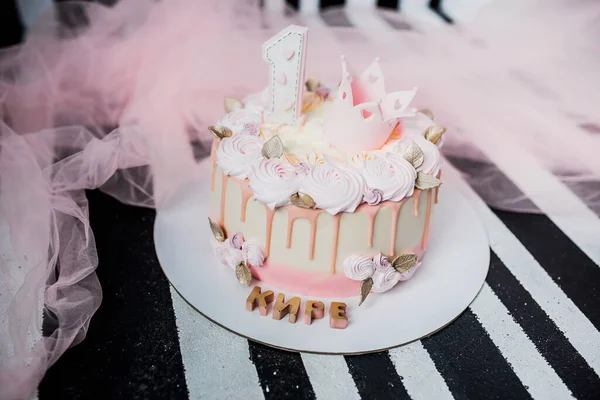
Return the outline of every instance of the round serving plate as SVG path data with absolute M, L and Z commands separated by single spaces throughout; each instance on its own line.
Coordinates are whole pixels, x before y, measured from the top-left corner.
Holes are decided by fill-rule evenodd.
M 489 247 L 486 233 L 476 213 L 449 180 L 444 182 L 439 194 L 439 203 L 432 218 L 428 250 L 419 269 L 410 280 L 398 283 L 392 290 L 381 294 L 372 293 L 359 308 L 359 296 L 342 299 L 336 299 L 300 296 L 303 300 L 297 323 L 290 323 L 287 316 L 280 320 L 273 319 L 270 310 L 267 316 L 261 316 L 256 308 L 252 313 L 246 310 L 245 302 L 253 287 L 258 285 L 263 289 L 285 294 L 286 301 L 295 294 L 254 280 L 249 288 L 238 282 L 232 269 L 219 263 L 210 249 L 208 222 L 209 165 L 206 161 L 200 167 L 204 172 L 204 180 L 182 187 L 165 206 L 158 209 L 154 234 L 157 255 L 165 274 L 178 293 L 196 310 L 215 323 L 237 334 L 274 347 L 296 351 L 333 354 L 355 354 L 373 352 L 396 347 L 429 335 L 450 323 L 464 311 L 476 296 L 484 282 L 489 267 Z M 329 306 L 332 301 L 341 301 L 347 304 L 348 326 L 344 329 L 334 329 L 329 326 Z M 325 317 L 308 325 L 302 320 L 305 300 L 322 300 L 325 305 Z

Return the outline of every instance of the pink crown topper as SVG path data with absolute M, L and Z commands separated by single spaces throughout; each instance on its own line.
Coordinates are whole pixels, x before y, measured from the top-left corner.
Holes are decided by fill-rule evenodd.
M 358 78 L 351 71 L 344 57 L 342 55 L 342 79 L 332 106 L 328 113 L 324 123 L 324 132 L 331 144 L 340 150 L 347 153 L 356 153 L 361 151 L 379 149 L 387 141 L 400 117 L 415 116 L 415 110 L 409 110 L 408 106 L 416 94 L 417 88 L 411 90 L 386 93 L 383 74 L 377 58 Z

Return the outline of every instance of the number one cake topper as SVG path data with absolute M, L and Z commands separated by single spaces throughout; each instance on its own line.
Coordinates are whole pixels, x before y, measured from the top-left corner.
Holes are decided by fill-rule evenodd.
M 287 124 L 296 124 L 301 115 L 306 55 L 306 45 L 308 28 L 295 25 L 290 25 L 263 44 L 262 49 L 264 59 L 270 64 L 269 89 L 269 102 L 266 113 L 269 120 Z

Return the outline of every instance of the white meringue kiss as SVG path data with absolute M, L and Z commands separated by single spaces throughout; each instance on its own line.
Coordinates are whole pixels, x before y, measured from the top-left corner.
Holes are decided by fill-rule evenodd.
M 392 267 L 390 262 L 389 262 L 388 258 L 381 253 L 379 253 L 373 257 L 373 261 L 375 266 L 375 269 L 378 270 L 384 271 Z
M 239 135 L 221 139 L 217 151 L 216 160 L 217 164 L 225 174 L 240 179 L 245 179 L 252 170 L 252 167 L 258 164 L 262 158 L 261 152 L 264 142 L 260 137 L 248 135 Z
M 373 284 L 371 292 L 376 293 L 382 293 L 387 291 L 393 288 L 397 284 L 400 279 L 400 274 L 394 270 L 394 268 L 390 267 L 383 270 L 376 270 L 373 276 Z
M 370 205 L 376 205 L 383 201 L 383 193 L 381 190 L 377 189 L 373 189 L 367 188 L 364 194 L 363 201 Z
M 272 209 L 286 205 L 290 203 L 289 197 L 299 190 L 301 181 L 296 168 L 290 164 L 276 159 L 261 160 L 258 165 L 253 167 L 253 172 L 248 176 L 249 180 L 249 186 L 253 193 L 255 199 L 265 204 Z
M 257 267 L 261 267 L 265 260 L 265 254 L 260 244 L 257 240 L 253 239 L 249 239 L 243 243 L 241 253 L 242 251 L 243 259 L 247 265 Z
M 325 164 L 311 166 L 307 175 L 303 177 L 300 191 L 311 196 L 315 202 L 317 207 L 327 212 L 332 215 L 342 211 L 347 212 L 354 212 L 362 200 L 365 189 L 364 179 L 356 169 L 338 162 L 325 155 Z
M 348 278 L 354 280 L 361 281 L 370 277 L 374 274 L 375 270 L 375 265 L 372 259 L 362 256 L 358 255 L 349 256 L 344 262 L 343 266 L 345 274 Z
M 218 257 L 221 263 L 230 267 L 231 268 L 235 268 L 238 264 L 244 260 L 242 250 L 234 248 L 229 241 L 229 239 L 222 243 L 218 250 Z
M 233 135 L 238 135 L 244 130 L 244 126 L 248 124 L 253 125 L 259 126 L 261 124 L 262 120 L 261 116 L 256 109 L 251 109 L 244 108 L 240 109 L 234 110 L 222 116 L 219 120 L 216 125 L 224 126 L 228 128 L 232 131 Z
M 408 146 L 413 141 L 420 147 L 424 155 L 424 161 L 422 165 L 417 168 L 417 172 L 422 172 L 436 176 L 441 169 L 441 156 L 438 147 L 420 135 L 416 135 L 414 136 L 409 136 L 398 141 L 394 147 L 394 152 L 402 158 L 404 151 Z
M 237 249 L 241 249 L 244 242 L 242 233 L 237 232 L 232 237 L 231 235 L 230 242 L 231 246 Z
M 378 189 L 382 194 L 382 201 L 399 201 L 404 198 L 409 196 L 413 193 L 416 176 L 416 171 L 410 163 L 401 156 L 397 154 L 389 154 L 364 160 L 361 170 L 362 175 L 366 183 L 369 188 Z

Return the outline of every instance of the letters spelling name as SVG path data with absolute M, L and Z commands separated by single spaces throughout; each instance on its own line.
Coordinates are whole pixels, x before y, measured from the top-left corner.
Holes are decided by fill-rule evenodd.
M 289 314 L 289 323 L 296 323 L 300 310 L 302 301 L 300 297 L 293 297 L 285 301 L 285 293 L 279 293 L 276 299 L 272 290 L 268 290 L 263 292 L 260 286 L 254 286 L 246 301 L 246 309 L 251 312 L 258 307 L 260 315 L 265 316 L 268 314 L 268 305 L 274 301 L 273 309 L 272 313 L 273 319 L 280 320 Z M 348 323 L 348 318 L 346 312 L 346 304 L 342 302 L 331 302 L 329 309 L 329 324 L 331 328 L 340 329 L 345 329 Z M 325 313 L 325 306 L 323 302 L 316 300 L 306 300 L 304 310 L 304 322 L 309 325 L 315 320 L 323 318 Z

